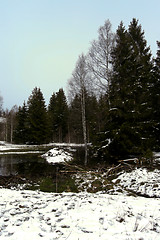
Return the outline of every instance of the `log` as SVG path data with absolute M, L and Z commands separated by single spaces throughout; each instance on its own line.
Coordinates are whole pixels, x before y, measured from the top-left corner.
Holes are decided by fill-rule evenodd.
M 138 164 L 139 163 L 139 159 L 137 158 L 133 158 L 129 159 L 119 160 L 118 162 L 122 163 L 131 162 L 135 162 L 133 163 Z

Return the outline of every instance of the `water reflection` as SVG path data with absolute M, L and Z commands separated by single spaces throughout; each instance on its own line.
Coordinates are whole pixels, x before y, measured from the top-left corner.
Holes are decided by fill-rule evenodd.
M 21 153 L 20 155 L 20 152 L 7 154 L 6 153 L 2 154 L 0 154 L 0 176 L 5 176 L 16 175 L 18 174 L 27 178 L 27 177 L 32 178 L 36 178 L 40 176 L 52 176 L 56 175 L 57 168 L 58 166 L 59 170 L 63 168 L 64 167 L 60 164 L 53 165 L 48 163 L 45 159 L 40 157 L 42 154 L 42 152 L 36 152 L 27 154 Z M 83 163 L 84 155 L 84 149 L 82 148 L 74 148 L 74 156 L 76 160 L 77 163 Z
M 74 192 L 78 191 L 70 172 L 65 172 L 66 166 L 62 164 L 50 164 L 43 158 L 41 158 L 42 153 L 38 152 L 36 153 L 24 154 L 16 153 L 4 154 L 0 153 L 0 175 L 1 185 L 7 187 L 14 187 L 18 184 L 23 184 L 25 180 L 25 189 L 36 190 L 38 189 L 42 191 L 53 192 L 73 191 Z M 76 159 L 77 163 L 83 162 L 84 156 L 84 149 L 77 148 L 74 152 L 75 159 Z M 6 182 L 5 177 L 11 177 L 11 180 L 7 180 L 7 185 Z M 13 175 L 17 175 L 14 178 Z
M 7 176 L 20 174 L 21 175 L 30 175 L 30 176 L 44 173 L 44 172 L 46 169 L 46 165 L 48 165 L 45 160 L 40 158 L 39 155 L 40 154 L 8 154 L 6 155 L 0 155 L 0 176 Z
M 3 176 L 15 175 L 16 173 L 16 167 L 15 167 L 17 163 L 17 161 L 18 160 L 14 159 L 13 155 L 3 155 L 5 156 L 0 156 L 0 175 Z

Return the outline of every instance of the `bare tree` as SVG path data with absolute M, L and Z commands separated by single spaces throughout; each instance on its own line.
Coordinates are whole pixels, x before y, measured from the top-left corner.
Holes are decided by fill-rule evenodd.
M 13 141 L 13 132 L 15 127 L 16 121 L 16 114 L 18 110 L 18 108 L 15 104 L 10 111 L 6 110 L 5 113 L 5 140 L 8 142 L 12 143 Z
M 69 81 L 69 88 L 70 96 L 74 96 L 76 95 L 80 96 L 81 102 L 81 110 L 82 122 L 83 136 L 85 147 L 85 160 L 84 162 L 86 166 L 87 164 L 87 138 L 86 119 L 86 103 L 85 105 L 86 100 L 85 98 L 86 92 L 89 87 L 88 74 L 87 64 L 86 61 L 86 57 L 82 54 L 83 55 L 79 56 L 74 72 L 72 73 L 72 77 Z
M 115 43 L 115 35 L 112 31 L 111 28 L 111 24 L 109 20 L 106 20 L 104 26 L 100 27 L 98 31 L 99 35 L 98 34 L 98 39 L 93 41 L 90 49 L 88 55 L 88 67 L 91 74 L 95 84 L 97 86 L 98 90 L 102 90 L 101 91 L 109 94 L 110 79 L 112 70 L 111 59 L 111 55 L 112 49 Z

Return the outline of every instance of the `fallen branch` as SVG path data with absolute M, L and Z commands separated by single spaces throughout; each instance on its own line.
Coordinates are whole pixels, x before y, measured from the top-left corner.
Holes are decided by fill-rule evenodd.
M 63 173 L 88 173 L 88 171 L 77 171 L 79 170 L 75 171 L 77 170 L 73 171 L 68 170 L 64 171 L 66 170 L 62 170 L 58 172 Z
M 131 162 L 135 162 L 133 163 L 138 164 L 139 163 L 139 159 L 137 158 L 133 158 L 129 159 L 119 160 L 118 162 L 122 163 Z
M 119 164 L 118 166 L 110 168 L 107 172 L 106 175 L 108 175 L 117 170 L 121 168 L 122 166 L 122 164 Z

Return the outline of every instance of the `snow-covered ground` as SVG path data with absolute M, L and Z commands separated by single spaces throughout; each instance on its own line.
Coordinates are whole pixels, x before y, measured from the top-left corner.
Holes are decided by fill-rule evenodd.
M 124 172 L 117 178 L 113 180 L 114 183 L 118 183 L 117 186 L 120 187 L 120 185 L 124 189 L 128 191 L 128 190 L 140 195 L 144 195 L 144 196 L 160 198 L 160 170 L 156 169 L 154 171 L 150 171 L 145 168 L 138 168 L 128 173 Z
M 25 240 L 32 239 L 37 240 L 41 239 L 48 240 L 125 240 L 160 240 L 160 170 L 149 171 L 144 168 L 138 168 L 128 173 L 122 172 L 112 181 L 113 185 L 113 189 L 109 190 L 110 195 L 103 192 L 91 193 L 84 192 L 76 193 L 45 193 L 38 191 L 15 190 L 0 188 L 0 240 Z M 45 154 L 46 160 L 52 163 L 57 162 L 62 162 L 71 159 L 72 155 L 61 149 L 55 148 Z M 86 184 L 95 186 L 97 180 L 100 181 L 103 177 L 104 190 L 105 188 L 105 172 L 102 177 L 95 175 L 93 179 L 92 173 L 86 173 L 83 177 L 83 181 L 86 181 Z M 138 197 L 130 196 L 132 191 L 153 198 Z M 78 183 L 82 181 L 80 175 Z M 159 159 L 160 154 L 155 156 Z
M 13 190 L 0 188 L 0 239 L 3 240 L 22 240 L 35 239 L 54 240 L 58 239 L 63 240 L 90 240 L 97 239 L 106 240 L 110 239 L 115 240 L 160 240 L 160 189 L 159 185 L 160 175 L 160 171 L 156 170 L 150 172 L 144 168 L 139 168 L 127 173 L 121 172 L 119 176 L 113 181 L 114 185 L 114 189 L 108 194 L 100 192 L 94 193 L 81 192 L 79 193 L 45 193 L 37 191 Z M 145 194 L 153 198 L 150 198 L 129 196 L 131 190 L 138 193 Z M 92 174 L 88 173 L 90 177 L 85 176 L 86 184 L 91 184 Z M 124 191 L 119 191 L 120 188 Z
M 5 189 L 0 189 L 0 239 L 3 240 L 25 240 L 32 239 L 36 240 L 40 239 L 51 240 L 59 239 L 63 240 L 88 240 L 99 239 L 103 240 L 112 239 L 152 240 L 160 239 L 160 203 L 159 199 L 151 199 L 140 197 L 133 197 L 116 195 L 79 193 L 65 193 L 61 194 L 36 192 L 32 191 L 20 191 Z

